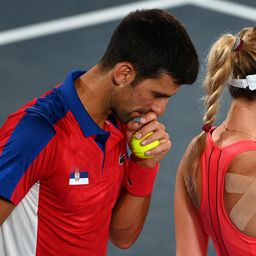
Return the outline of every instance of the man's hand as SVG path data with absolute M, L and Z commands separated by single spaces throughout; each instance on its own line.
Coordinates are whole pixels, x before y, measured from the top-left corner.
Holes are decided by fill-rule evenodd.
M 142 143 L 148 144 L 158 139 L 160 142 L 159 146 L 149 151 L 147 151 L 147 155 L 152 155 L 152 158 L 142 159 L 132 155 L 132 159 L 136 162 L 141 166 L 147 168 L 152 168 L 160 161 L 164 158 L 170 149 L 172 145 L 168 134 L 165 129 L 165 126 L 157 120 L 157 114 L 153 112 L 149 112 L 143 116 L 140 120 L 140 122 L 131 121 L 128 123 L 126 136 L 130 147 L 132 136 L 136 136 L 139 140 L 149 133 L 153 131 L 153 134 L 144 139 Z

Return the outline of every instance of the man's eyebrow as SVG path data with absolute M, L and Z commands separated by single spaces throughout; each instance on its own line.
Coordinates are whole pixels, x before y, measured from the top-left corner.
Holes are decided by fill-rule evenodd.
M 152 93 L 155 97 L 168 98 L 176 94 L 176 92 L 173 93 L 169 95 L 169 94 L 156 91 L 152 91 Z

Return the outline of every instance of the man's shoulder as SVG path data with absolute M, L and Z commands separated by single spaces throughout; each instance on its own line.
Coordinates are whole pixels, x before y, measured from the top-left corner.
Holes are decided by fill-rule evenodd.
M 25 155 L 25 152 L 34 152 L 38 148 L 45 144 L 46 145 L 55 134 L 55 131 L 53 126 L 48 119 L 41 115 L 31 115 L 26 113 L 17 121 L 9 119 L 1 130 L 0 132 L 1 146 L 4 148 L 18 152 L 23 152 Z
M 1 140 L 0 148 L 2 147 L 12 149 L 15 151 L 25 152 L 27 150 L 32 152 L 38 148 L 42 148 L 42 145 L 46 145 L 56 133 L 54 125 L 64 114 L 53 110 L 54 106 L 50 106 L 50 101 L 44 98 L 39 98 L 32 101 L 25 105 L 17 111 L 10 115 L 0 130 L 0 142 Z
M 68 111 L 68 109 L 65 103 L 62 98 L 60 93 L 58 89 L 54 89 L 45 95 L 36 99 L 35 104 L 32 105 L 25 110 L 27 116 L 33 120 L 33 119 L 37 120 L 37 118 L 46 120 L 53 126 L 60 120 L 64 117 Z

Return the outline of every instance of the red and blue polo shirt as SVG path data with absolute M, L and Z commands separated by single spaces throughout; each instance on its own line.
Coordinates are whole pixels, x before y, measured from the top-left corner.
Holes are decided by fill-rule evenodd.
M 0 255 L 17 256 L 23 255 L 30 256 L 38 255 L 43 256 L 82 256 L 101 256 L 106 254 L 106 248 L 109 235 L 109 226 L 112 210 L 118 197 L 125 173 L 125 167 L 124 160 L 127 156 L 126 143 L 124 136 L 118 124 L 111 119 L 106 121 L 104 129 L 100 128 L 91 118 L 80 101 L 74 86 L 74 80 L 84 73 L 84 71 L 72 71 L 62 84 L 39 98 L 35 99 L 10 116 L 0 131 L 0 196 L 12 202 L 16 207 L 1 227 L 0 238 Z

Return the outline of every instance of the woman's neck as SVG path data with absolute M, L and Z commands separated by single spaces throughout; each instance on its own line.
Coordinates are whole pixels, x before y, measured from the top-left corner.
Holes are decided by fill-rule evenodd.
M 252 134 L 252 135 L 256 137 L 256 101 L 250 101 L 240 98 L 242 99 L 235 99 L 233 100 L 226 119 L 224 123 L 225 123 L 225 125 L 230 131 L 233 130 L 244 132 L 248 132 Z

